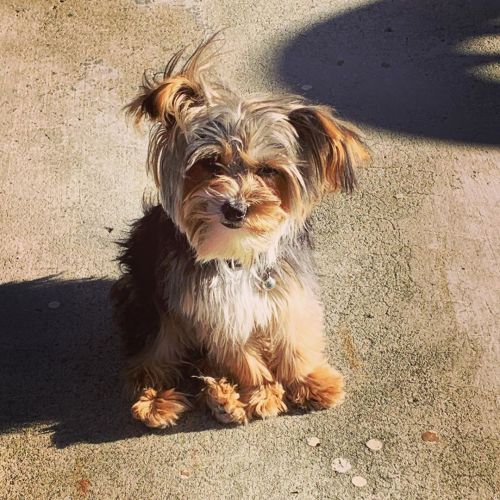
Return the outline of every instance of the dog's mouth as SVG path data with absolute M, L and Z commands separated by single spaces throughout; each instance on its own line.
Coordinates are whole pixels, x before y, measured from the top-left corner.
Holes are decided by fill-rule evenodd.
M 232 221 L 225 220 L 221 221 L 221 224 L 228 228 L 233 229 L 238 229 L 242 227 L 244 223 L 244 221 Z

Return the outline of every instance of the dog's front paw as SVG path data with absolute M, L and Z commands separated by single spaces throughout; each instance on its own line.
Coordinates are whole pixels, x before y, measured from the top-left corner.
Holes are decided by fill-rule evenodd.
M 163 428 L 175 425 L 180 415 L 190 407 L 190 405 L 185 396 L 171 389 L 159 393 L 154 389 L 148 388 L 144 389 L 138 401 L 132 406 L 131 411 L 133 417 L 142 422 L 148 427 L 153 428 Z
M 247 424 L 247 419 L 245 408 L 245 404 L 240 401 L 239 396 L 236 390 L 236 385 L 230 384 L 225 378 L 217 379 L 210 377 L 201 377 L 205 385 L 203 392 L 204 397 L 207 405 L 216 419 L 220 422 L 226 424 L 232 423 L 241 424 Z
M 295 382 L 288 387 L 287 394 L 290 401 L 296 405 L 316 410 L 324 409 L 341 404 L 345 398 L 344 385 L 344 379 L 341 374 L 328 365 L 324 365 L 317 368 L 302 380 Z
M 247 403 L 246 410 L 248 417 L 257 416 L 261 418 L 267 418 L 274 417 L 283 412 L 287 412 L 287 406 L 283 400 L 284 390 L 280 383 L 273 383 L 271 384 L 266 384 L 245 393 L 241 398 Z

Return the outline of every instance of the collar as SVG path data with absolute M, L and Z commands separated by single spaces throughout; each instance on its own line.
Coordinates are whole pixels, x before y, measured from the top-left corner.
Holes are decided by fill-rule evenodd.
M 274 267 L 267 267 L 264 271 L 260 273 L 257 277 L 260 287 L 266 291 L 273 289 L 276 285 L 276 280 L 273 275 L 274 273 Z M 241 262 L 231 259 L 226 259 L 225 262 L 231 270 L 238 270 L 242 268 Z
M 243 268 L 241 262 L 238 261 L 233 259 L 226 259 L 225 262 L 231 270 L 235 270 Z

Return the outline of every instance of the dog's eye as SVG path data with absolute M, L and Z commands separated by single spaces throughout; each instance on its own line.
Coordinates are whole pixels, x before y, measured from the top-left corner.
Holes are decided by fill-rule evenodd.
M 274 176 L 274 175 L 278 174 L 278 171 L 275 169 L 271 167 L 267 166 L 261 166 L 257 171 L 257 175 L 264 177 Z
M 205 170 L 213 176 L 220 175 L 223 171 L 222 164 L 218 163 L 217 158 L 208 158 L 201 160 L 201 164 Z

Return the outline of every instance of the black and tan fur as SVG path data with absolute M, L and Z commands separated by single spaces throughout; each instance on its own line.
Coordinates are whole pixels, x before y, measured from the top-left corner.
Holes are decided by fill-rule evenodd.
M 179 54 L 174 57 L 159 80 L 145 81 L 140 95 L 127 108 L 137 120 L 148 119 L 153 123 L 147 166 L 156 180 L 161 205 L 148 208 L 143 218 L 134 224 L 120 256 L 123 274 L 112 290 L 117 324 L 122 332 L 130 385 L 134 394 L 133 416 L 152 428 L 172 425 L 191 403 L 175 389 L 180 378 L 196 368 L 204 382 L 203 397 L 216 418 L 224 423 L 243 423 L 256 416 L 267 417 L 279 414 L 292 404 L 318 409 L 340 404 L 344 397 L 342 376 L 328 364 L 323 352 L 323 322 L 309 244 L 307 220 L 314 206 L 325 193 L 340 189 L 350 192 L 355 184 L 353 166 L 368 156 L 354 128 L 334 117 L 329 108 L 311 105 L 298 96 L 251 96 L 243 99 L 220 84 L 209 83 L 209 43 L 201 45 L 178 71 Z

